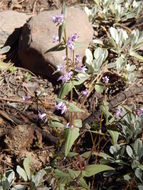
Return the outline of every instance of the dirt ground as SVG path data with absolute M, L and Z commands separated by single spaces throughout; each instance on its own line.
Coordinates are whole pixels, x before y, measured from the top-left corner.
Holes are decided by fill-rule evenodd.
M 55 106 L 55 87 L 53 88 L 52 84 L 46 80 L 39 78 L 32 73 L 22 68 L 15 67 L 11 64 L 1 64 L 0 67 L 0 174 L 5 172 L 7 169 L 14 168 L 19 164 L 21 164 L 24 157 L 28 155 L 32 157 L 32 169 L 37 171 L 49 163 L 54 151 L 58 148 L 58 141 L 57 137 L 61 132 L 53 129 L 49 129 L 48 127 L 50 119 L 54 116 Z M 44 10 L 55 9 L 60 8 L 62 4 L 62 0 L 0 0 L 0 11 L 7 10 L 13 10 L 30 14 L 35 14 L 39 12 Z M 79 3 L 87 3 L 87 0 L 67 0 L 66 3 L 68 5 L 73 5 Z M 65 119 L 59 116 L 58 118 L 63 124 L 67 121 Z M 39 114 L 46 114 L 46 116 L 40 119 Z M 44 119 L 47 117 L 49 119 Z

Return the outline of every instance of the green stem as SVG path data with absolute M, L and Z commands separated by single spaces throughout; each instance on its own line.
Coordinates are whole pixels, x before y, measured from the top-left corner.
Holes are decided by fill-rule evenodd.
M 69 71 L 69 67 L 68 56 L 68 46 L 66 44 L 66 71 L 68 72 Z M 64 32 L 65 44 L 67 40 L 66 32 L 66 29 L 64 29 Z

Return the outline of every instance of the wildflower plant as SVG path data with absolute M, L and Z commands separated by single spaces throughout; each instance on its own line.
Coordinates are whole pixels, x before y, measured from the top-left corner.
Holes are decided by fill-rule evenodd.
M 85 71 L 88 69 L 84 66 L 79 66 L 79 64 L 81 65 L 82 58 L 80 55 L 76 55 L 75 53 L 76 51 L 76 47 L 75 49 L 76 42 L 80 37 L 76 32 L 71 35 L 72 36 L 67 36 L 66 29 L 66 9 L 64 4 L 62 10 L 61 14 L 52 16 L 51 18 L 54 24 L 55 24 L 59 27 L 58 30 L 58 36 L 54 35 L 53 38 L 53 42 L 58 44 L 49 50 L 47 51 L 53 51 L 65 50 L 65 56 L 63 59 L 64 63 L 60 65 L 57 66 L 57 70 L 54 73 L 62 71 L 62 75 L 56 80 L 61 82 L 63 85 L 60 90 L 59 95 L 57 99 L 57 103 L 55 107 L 57 111 L 58 110 L 63 114 L 69 113 L 69 121 L 66 125 L 65 127 L 66 133 L 65 152 L 65 156 L 67 156 L 68 155 L 73 144 L 78 137 L 79 135 L 79 126 L 75 125 L 76 118 L 74 113 L 79 112 L 83 112 L 76 105 L 73 101 L 73 89 L 74 89 L 76 85 L 78 85 L 84 81 L 77 77 L 76 75 L 80 73 L 85 73 L 85 77 L 86 75 Z M 70 103 L 66 102 L 66 97 L 69 93 L 70 95 Z

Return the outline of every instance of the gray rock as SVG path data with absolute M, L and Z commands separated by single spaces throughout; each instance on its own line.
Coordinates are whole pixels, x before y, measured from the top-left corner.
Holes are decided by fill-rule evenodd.
M 45 54 L 46 51 L 56 45 L 53 42 L 53 36 L 54 34 L 58 34 L 58 27 L 52 22 L 51 17 L 52 16 L 58 15 L 60 14 L 60 10 L 55 10 L 53 11 L 48 11 L 42 12 L 36 16 L 31 18 L 30 20 L 23 28 L 22 34 L 20 38 L 19 45 L 19 57 L 21 61 L 22 66 L 27 68 L 37 74 L 49 79 L 49 78 L 54 79 L 58 79 L 56 78 L 60 75 L 52 75 L 53 72 L 59 64 L 65 64 L 63 61 L 63 57 L 65 54 L 65 50 L 61 51 L 55 51 L 49 52 Z M 76 33 L 81 37 L 76 41 L 79 42 L 82 46 L 82 48 L 79 48 L 75 50 L 75 54 L 79 54 L 83 57 L 85 50 L 88 46 L 92 39 L 93 35 L 93 30 L 91 24 L 90 24 L 86 15 L 81 9 L 77 8 L 69 7 L 71 8 L 67 8 L 66 25 L 67 38 L 68 36 L 69 38 L 72 34 Z
M 15 11 L 7 10 L 8 11 L 4 11 L 0 12 L 0 47 L 4 46 L 5 43 L 10 35 L 17 29 L 23 26 L 26 22 L 28 18 L 29 18 L 31 17 L 23 13 L 19 13 Z M 15 34 L 11 40 L 12 41 L 14 40 L 15 42 L 18 38 L 18 36 L 16 32 Z M 12 43 L 14 43 L 13 41 Z M 11 45 L 10 43 L 9 45 Z

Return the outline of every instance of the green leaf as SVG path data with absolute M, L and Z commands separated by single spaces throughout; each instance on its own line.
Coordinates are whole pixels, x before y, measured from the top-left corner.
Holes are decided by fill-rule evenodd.
M 26 186 L 22 185 L 18 185 L 14 186 L 11 190 L 25 190 L 26 188 Z
M 43 169 L 38 172 L 36 174 L 33 178 L 32 176 L 32 183 L 33 181 L 36 187 L 37 187 L 41 185 L 41 183 L 45 180 L 43 179 L 46 174 L 45 170 Z
M 74 122 L 74 126 L 78 128 L 81 128 L 82 126 L 82 120 L 80 119 L 75 119 Z
M 143 164 L 140 164 L 138 167 L 143 171 Z
M 71 169 L 68 169 L 68 170 L 70 174 L 73 179 L 77 178 L 79 183 L 82 187 L 83 188 L 87 189 L 85 190 L 90 190 L 89 186 L 87 185 L 85 180 L 83 179 L 82 174 L 80 171 L 75 171 Z
M 73 127 L 75 128 L 70 129 L 66 129 L 68 130 L 65 146 L 65 156 L 67 156 L 76 139 L 78 138 L 79 134 L 79 128 Z
M 104 45 L 102 40 L 100 39 L 95 39 L 94 38 L 93 43 L 96 44 Z
M 86 59 L 86 63 L 91 64 L 93 60 L 93 56 L 91 50 L 87 49 L 85 51 Z
M 85 111 L 81 109 L 76 106 L 75 103 L 68 103 L 68 108 L 69 112 L 83 112 Z
M 83 172 L 83 176 L 88 177 L 90 177 L 99 173 L 110 170 L 115 170 L 113 168 L 107 165 L 97 164 L 91 164 L 93 165 L 88 165 Z
M 32 158 L 28 157 L 24 159 L 23 165 L 26 173 L 29 180 L 31 179 L 31 175 L 30 168 L 31 159 Z
M 63 1 L 61 14 L 64 14 L 65 16 L 66 12 L 66 3 Z
M 112 39 L 113 38 L 117 45 L 119 42 L 119 37 L 117 29 L 116 29 L 112 27 L 109 29 Z
M 8 170 L 5 175 L 8 181 L 10 186 L 13 184 L 15 177 L 15 172 L 12 170 Z
M 133 158 L 133 152 L 132 148 L 128 145 L 126 147 L 126 151 L 128 155 L 132 158 Z
M 64 128 L 65 126 L 61 123 L 58 121 L 51 121 L 50 125 L 51 127 Z
M 44 52 L 44 54 L 49 53 L 47 52 L 57 51 L 61 51 L 65 49 L 67 47 L 63 44 L 61 43 L 51 48 Z
M 0 70 L 3 70 L 1 71 L 9 69 L 11 66 L 12 68 L 12 64 L 11 63 L 7 63 L 3 62 L 0 61 Z
M 67 94 L 68 96 L 68 93 L 72 90 L 74 86 L 72 82 L 67 82 L 69 83 L 66 83 L 62 86 L 60 90 L 58 98 L 59 97 L 61 99 L 63 99 Z
M 143 61 L 143 56 L 139 55 L 137 52 L 131 51 L 129 52 L 130 56 L 132 56 L 136 58 L 141 61 Z
M 104 84 L 102 83 L 96 83 L 95 86 L 95 91 L 98 93 L 103 93 L 104 88 Z
M 29 180 L 27 178 L 27 177 L 26 173 L 23 168 L 22 168 L 19 166 L 18 165 L 16 170 L 20 177 L 21 176 L 24 180 L 25 181 Z
M 64 172 L 58 169 L 56 169 L 54 170 L 56 178 L 59 180 L 60 184 L 67 184 L 72 181 L 72 178 L 69 173 Z
M 117 143 L 119 136 L 120 133 L 116 131 L 111 130 L 107 130 L 110 135 L 112 139 L 112 143 L 113 145 L 117 144 Z
M 60 27 L 59 25 L 58 34 L 60 43 L 61 41 L 62 35 L 64 31 L 65 27 L 65 20 Z
M 10 46 L 6 46 L 1 49 L 0 50 L 0 55 L 3 54 L 7 53 L 10 49 Z

